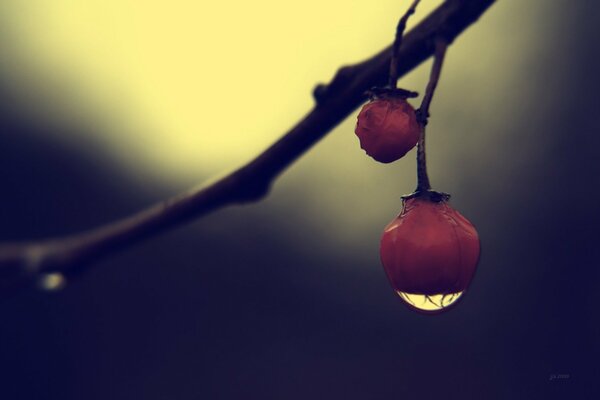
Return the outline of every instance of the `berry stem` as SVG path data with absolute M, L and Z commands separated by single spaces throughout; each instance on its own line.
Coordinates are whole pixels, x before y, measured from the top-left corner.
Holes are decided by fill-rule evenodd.
M 421 128 L 419 140 L 417 144 L 417 185 L 416 192 L 422 192 L 429 191 L 431 187 L 427 171 L 426 163 L 425 140 L 425 126 L 421 124 Z
M 410 7 L 406 12 L 400 19 L 397 26 L 396 30 L 396 34 L 394 42 L 392 46 L 392 55 L 390 63 L 389 80 L 389 86 L 392 88 L 397 88 L 398 74 L 398 58 L 404 30 L 405 30 L 408 19 L 411 15 L 415 13 L 416 8 L 420 1 L 421 0 L 414 0 Z
M 427 171 L 426 162 L 425 139 L 425 128 L 428 122 L 430 104 L 439 79 L 447 47 L 447 42 L 441 38 L 437 38 L 435 42 L 435 48 L 433 65 L 431 71 L 429 81 L 420 107 L 417 111 L 417 120 L 421 128 L 419 140 L 417 144 L 417 185 L 416 192 L 430 191 L 431 187 Z

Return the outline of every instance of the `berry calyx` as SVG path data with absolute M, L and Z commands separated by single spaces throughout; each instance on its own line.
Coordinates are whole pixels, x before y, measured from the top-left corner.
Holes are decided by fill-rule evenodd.
M 413 93 L 398 89 L 389 89 L 378 93 L 363 107 L 358 115 L 355 132 L 359 139 L 361 147 L 366 153 L 377 161 L 384 163 L 389 163 L 397 160 L 402 157 L 416 145 L 419 139 L 421 129 L 414 109 L 405 99 Z
M 417 194 L 403 199 L 403 209 L 399 216 L 389 223 L 384 230 L 381 240 L 380 249 L 381 262 L 394 289 L 404 302 L 417 311 L 430 314 L 440 312 L 455 302 L 467 289 L 474 275 L 479 258 L 480 246 L 478 234 L 474 226 L 464 217 L 450 206 L 445 195 L 430 191 L 424 195 Z

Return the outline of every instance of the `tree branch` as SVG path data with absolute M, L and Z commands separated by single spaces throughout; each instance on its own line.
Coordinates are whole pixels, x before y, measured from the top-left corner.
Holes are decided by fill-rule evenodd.
M 391 45 L 369 59 L 357 64 L 341 68 L 329 84 L 317 86 L 314 91 L 316 105 L 297 125 L 251 162 L 228 175 L 202 187 L 164 201 L 134 215 L 93 230 L 69 236 L 28 243 L 9 243 L 0 245 L 0 289 L 23 287 L 44 273 L 54 273 L 73 274 L 105 256 L 195 218 L 202 216 L 227 205 L 254 202 L 266 196 L 272 183 L 278 175 L 345 118 L 366 99 L 365 92 L 375 85 L 384 86 L 388 77 L 391 52 Z M 404 37 L 398 56 L 397 71 L 399 77 L 417 66 L 434 52 L 434 38 L 441 37 L 449 44 L 490 6 L 495 0 L 447 0 Z

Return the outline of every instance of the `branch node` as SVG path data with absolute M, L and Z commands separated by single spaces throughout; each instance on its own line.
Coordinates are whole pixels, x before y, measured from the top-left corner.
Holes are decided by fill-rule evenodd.
M 313 96 L 315 100 L 318 104 L 324 101 L 326 97 L 327 93 L 327 85 L 323 83 L 319 83 L 314 89 L 313 92 Z
M 354 72 L 355 68 L 351 66 L 344 66 L 339 69 L 334 76 L 332 80 L 329 84 L 321 84 L 317 85 L 313 91 L 313 96 L 318 105 L 324 102 L 333 95 L 340 90 L 346 88 L 348 83 L 351 81 L 354 76 Z

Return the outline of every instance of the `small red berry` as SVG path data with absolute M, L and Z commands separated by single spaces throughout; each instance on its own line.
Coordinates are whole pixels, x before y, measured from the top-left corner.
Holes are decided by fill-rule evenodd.
M 376 98 L 364 105 L 358 116 L 355 132 L 360 141 L 361 147 L 370 156 L 381 163 L 389 163 L 397 160 L 403 156 L 417 144 L 420 134 L 420 127 L 417 120 L 414 108 L 402 97 L 390 97 Z
M 422 197 L 405 199 L 401 214 L 387 225 L 381 238 L 380 253 L 382 264 L 393 287 L 401 298 L 410 306 L 418 311 L 429 313 L 439 312 L 457 300 L 468 287 L 472 279 L 479 259 L 480 245 L 478 234 L 474 226 L 464 217 L 444 200 L 438 202 Z

